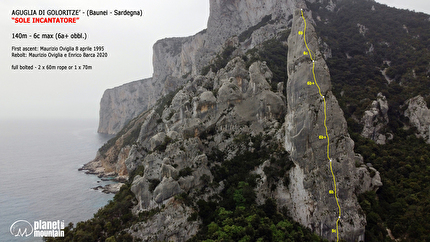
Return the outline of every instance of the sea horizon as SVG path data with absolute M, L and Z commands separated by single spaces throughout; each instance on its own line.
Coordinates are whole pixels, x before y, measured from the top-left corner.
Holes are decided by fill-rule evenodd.
M 66 226 L 71 222 L 76 226 L 76 222 L 88 220 L 114 196 L 91 189 L 100 185 L 106 185 L 110 181 L 103 181 L 95 175 L 89 175 L 77 170 L 84 164 L 95 158 L 98 149 L 113 136 L 97 133 L 98 119 L 70 119 L 66 118 L 54 119 L 25 119 L 13 118 L 11 119 L 0 119 L 0 176 L 3 180 L 0 190 L 0 241 L 42 241 L 42 238 L 34 238 L 33 234 L 26 238 L 13 236 L 9 231 L 12 224 L 19 220 L 26 220 L 31 224 L 35 221 L 43 220 L 50 221 L 63 221 Z

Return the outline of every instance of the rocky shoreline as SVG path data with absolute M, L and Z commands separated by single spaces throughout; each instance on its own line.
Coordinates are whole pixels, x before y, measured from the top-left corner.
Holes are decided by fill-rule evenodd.
M 120 189 L 125 183 L 128 179 L 128 177 L 126 176 L 121 176 L 114 172 L 106 172 L 104 167 L 102 166 L 101 161 L 97 160 L 93 160 L 85 164 L 80 168 L 77 170 L 86 172 L 84 173 L 90 175 L 95 175 L 103 181 L 113 181 L 117 183 L 112 184 L 108 184 L 104 186 L 99 185 L 99 186 L 95 187 L 91 188 L 95 190 L 100 190 L 105 193 L 107 194 L 111 193 L 114 194 L 118 193 Z
M 100 191 L 107 194 L 114 194 L 118 193 L 120 189 L 124 183 L 117 183 L 113 184 L 109 184 L 104 186 L 99 185 L 99 186 L 91 188 L 94 190 Z

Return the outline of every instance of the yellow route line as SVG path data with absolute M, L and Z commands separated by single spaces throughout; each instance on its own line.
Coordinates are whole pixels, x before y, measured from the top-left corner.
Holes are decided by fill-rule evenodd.
M 338 227 L 341 215 L 341 208 L 339 204 L 339 200 L 337 194 L 336 181 L 332 165 L 332 160 L 330 157 L 330 141 L 328 133 L 328 129 L 326 124 L 327 118 L 327 112 L 326 101 L 324 95 L 322 95 L 320 86 L 318 84 L 315 73 L 315 61 L 312 56 L 312 52 L 309 48 L 306 41 L 306 31 L 307 25 L 306 20 L 303 13 L 303 10 L 301 10 L 301 15 L 304 21 L 305 26 L 303 32 L 304 42 L 311 60 L 312 60 L 312 72 L 314 81 L 318 89 L 319 93 L 319 94 L 322 98 L 324 103 L 324 125 L 326 133 L 327 145 L 327 157 L 329 161 L 330 168 L 333 179 L 334 189 L 334 194 L 339 211 L 339 215 L 336 221 L 336 227 L 337 241 L 339 241 L 339 232 Z

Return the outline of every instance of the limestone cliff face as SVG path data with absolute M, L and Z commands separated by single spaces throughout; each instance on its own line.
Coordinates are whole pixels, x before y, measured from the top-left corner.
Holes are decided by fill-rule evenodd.
M 311 59 L 302 52 L 307 51 L 302 35 L 297 34 L 305 29 L 305 24 L 302 18 L 300 8 L 304 8 L 304 15 L 307 21 L 306 38 L 308 46 L 314 53 L 316 79 L 326 102 L 326 122 L 330 139 L 330 155 L 332 159 L 333 171 L 336 177 L 337 191 L 342 212 L 339 229 L 340 236 L 347 241 L 359 241 L 364 240 L 364 235 L 366 220 L 357 201 L 357 194 L 366 191 L 377 188 L 380 183 L 379 179 L 372 179 L 360 156 L 356 155 L 353 150 L 354 144 L 347 131 L 347 126 L 343 113 L 331 91 L 330 75 L 317 43 L 318 38 L 314 29 L 311 14 L 302 3 L 294 12 L 292 31 L 288 41 L 288 70 L 287 97 L 288 109 L 285 126 L 286 131 L 285 140 L 285 147 L 296 165 L 289 173 L 292 181 L 289 188 L 290 200 L 287 204 L 292 214 L 293 218 L 322 236 L 331 240 L 335 240 L 337 235 L 331 232 L 335 227 L 338 216 L 338 209 L 334 196 L 328 193 L 334 188 L 327 153 L 327 139 L 320 140 L 319 135 L 326 135 L 324 124 L 324 102 L 315 85 L 307 86 L 308 81 L 313 82 Z
M 374 140 L 378 144 L 385 144 L 387 139 L 391 140 L 394 136 L 390 133 L 387 133 L 385 130 L 389 122 L 388 113 L 389 108 L 387 99 L 382 93 L 378 93 L 377 100 L 373 101 L 370 106 L 365 112 L 360 122 L 364 125 L 361 135 L 364 137 Z
M 127 122 L 141 113 L 142 111 L 146 110 L 148 106 L 154 104 L 154 99 L 156 98 L 149 90 L 153 83 L 151 78 L 128 83 L 118 87 L 106 90 L 104 93 L 100 103 L 100 115 L 98 133 L 115 134 L 121 130 Z
M 172 91 L 172 87 L 182 85 L 183 83 L 182 79 L 192 75 L 198 74 L 198 69 L 197 65 L 201 62 L 198 55 L 203 48 L 205 40 L 207 37 L 206 33 L 203 31 L 193 36 L 181 38 L 169 38 L 160 40 L 155 43 L 153 47 L 153 62 L 154 72 L 153 77 L 157 82 L 161 84 L 161 94 L 165 94 Z M 173 81 L 179 82 L 177 84 L 171 83 Z M 169 77 L 174 79 L 170 80 L 169 81 Z
M 186 82 L 186 77 L 192 75 L 196 75 L 198 69 L 196 65 L 202 61 L 196 60 L 197 53 L 203 45 L 206 34 L 201 33 L 191 37 L 181 38 L 170 38 L 157 41 L 153 47 L 153 62 L 154 72 L 153 77 L 139 81 L 132 82 L 121 86 L 106 90 L 102 98 L 100 105 L 100 116 L 98 133 L 117 134 L 124 126 L 127 122 L 149 108 L 154 105 L 159 98 L 175 90 Z
M 137 81 L 142 84 L 133 83 L 107 90 L 102 99 L 100 110 L 100 120 L 98 132 L 103 133 L 115 134 L 122 128 L 126 122 L 154 104 L 156 100 L 184 84 L 187 77 L 199 74 L 201 69 L 213 60 L 217 53 L 223 49 L 227 40 L 233 36 L 237 36 L 262 21 L 263 17 L 270 15 L 272 22 L 260 28 L 256 28 L 252 35 L 247 37 L 245 43 L 240 47 L 245 51 L 260 44 L 269 38 L 275 37 L 277 33 L 287 29 L 288 19 L 294 9 L 294 1 L 269 0 L 271 1 L 210 0 L 210 16 L 208 22 L 208 28 L 193 36 L 181 38 L 169 38 L 157 41 L 153 47 L 153 64 L 154 72 L 152 78 L 142 81 Z M 124 89 L 140 89 L 141 91 L 128 94 Z
M 251 27 L 256 25 L 266 16 L 271 15 L 271 20 L 278 20 L 274 24 L 281 28 L 281 24 L 286 27 L 288 17 L 291 15 L 295 7 L 295 1 L 267 0 L 268 1 L 250 0 L 243 1 L 239 0 L 210 0 L 210 14 L 207 31 L 208 35 L 213 37 L 209 40 L 212 45 L 216 47 L 225 42 L 230 36 L 238 35 Z
M 423 97 L 419 95 L 406 101 L 407 108 L 404 113 L 405 116 L 409 118 L 409 122 L 413 127 L 417 128 L 417 136 L 423 138 L 426 142 L 430 144 L 430 111 L 427 106 L 427 104 Z
M 207 30 L 186 38 L 171 38 L 158 41 L 154 46 L 154 76 L 140 85 L 146 92 L 121 91 L 128 93 L 130 100 L 124 100 L 124 104 L 118 104 L 121 94 L 120 87 L 108 92 L 104 101 L 104 113 L 109 113 L 102 124 L 115 132 L 114 126 L 123 127 L 126 120 L 137 114 L 125 109 L 139 107 L 148 111 L 135 118 L 120 134 L 116 142 L 95 160 L 108 170 L 121 174 L 130 173 L 140 166 L 144 166 L 144 172 L 134 178 L 131 188 L 138 202 L 135 208 L 135 213 L 161 207 L 160 213 L 148 221 L 136 224 L 130 231 L 136 237 L 151 241 L 163 240 L 184 241 L 196 233 L 199 222 L 187 223 L 187 219 L 193 211 L 192 207 L 176 202 L 175 196 L 185 192 L 192 200 L 207 199 L 223 190 L 223 180 L 215 186 L 207 186 L 215 180 L 211 170 L 216 163 L 208 157 L 215 149 L 225 153 L 227 161 L 242 150 L 255 150 L 251 141 L 239 148 L 234 141 L 241 137 L 252 137 L 259 135 L 270 137 L 270 141 L 289 152 L 295 165 L 284 177 L 289 177 L 289 186 L 280 182 L 272 189 L 263 169 L 270 166 L 270 158 L 253 171 L 261 176 L 256 189 L 257 200 L 261 205 L 267 197 L 275 198 L 279 207 L 287 207 L 293 219 L 325 238 L 334 240 L 336 235 L 332 231 L 339 213 L 334 196 L 328 193 L 333 189 L 333 181 L 327 156 L 327 140 L 320 140 L 318 135 L 325 135 L 324 118 L 324 103 L 315 85 L 309 87 L 306 82 L 313 81 L 312 64 L 308 56 L 302 55 L 306 49 L 302 35 L 297 34 L 305 28 L 300 12 L 303 7 L 307 24 L 306 34 L 308 46 L 314 53 L 316 78 L 326 101 L 328 135 L 330 139 L 330 156 L 333 160 L 333 171 L 336 177 L 337 191 L 342 212 L 339 229 L 341 238 L 347 241 L 363 240 L 366 219 L 357 201 L 357 194 L 376 189 L 381 185 L 379 173 L 370 167 L 366 167 L 360 155 L 353 153 L 354 143 L 348 135 L 346 120 L 331 90 L 329 71 L 319 50 L 318 38 L 313 27 L 313 20 L 304 0 L 285 1 L 277 0 L 262 1 L 254 0 L 211 0 L 211 12 Z M 264 62 L 257 61 L 247 68 L 245 61 L 239 57 L 230 60 L 226 66 L 215 73 L 210 71 L 206 76 L 198 75 L 203 67 L 212 61 L 215 55 L 231 42 L 237 50 L 236 55 L 244 56 L 246 51 L 290 29 L 291 33 L 288 39 L 288 79 L 285 98 L 280 84 L 276 92 L 271 89 L 271 81 L 273 74 Z M 151 108 L 157 98 L 182 86 L 171 101 L 161 107 Z M 118 121 L 123 113 L 128 115 L 122 123 Z M 143 101 L 138 105 L 134 105 L 133 99 Z M 374 170 L 375 176 L 370 177 L 369 170 Z M 160 227 L 169 229 L 161 232 Z
M 146 211 L 156 208 L 162 208 L 159 214 L 148 221 L 139 223 L 129 230 L 133 235 L 144 240 L 155 241 L 165 240 L 172 241 L 185 241 L 196 233 L 199 222 L 188 223 L 187 219 L 194 210 L 190 207 L 175 201 L 175 196 L 184 193 L 192 200 L 206 199 L 212 195 L 219 193 L 223 188 L 223 181 L 217 186 L 209 186 L 214 180 L 213 169 L 216 162 L 208 158 L 214 149 L 224 152 L 230 157 L 241 151 L 242 147 L 236 147 L 236 138 L 264 133 L 273 137 L 279 130 L 282 125 L 278 121 L 285 115 L 286 107 L 282 94 L 271 91 L 270 83 L 273 75 L 265 63 L 255 62 L 247 69 L 243 60 L 237 56 L 216 74 L 211 72 L 206 76 L 198 76 L 184 86 L 173 98 L 170 105 L 159 114 L 154 110 L 150 110 L 146 116 L 142 118 L 141 131 L 136 143 L 131 148 L 129 158 L 124 162 L 130 172 L 140 166 L 144 166 L 144 173 L 134 178 L 131 189 L 136 196 L 137 202 L 136 211 Z M 153 225 L 160 225 L 169 229 L 161 232 L 158 226 Z M 166 216 L 172 219 L 165 220 Z

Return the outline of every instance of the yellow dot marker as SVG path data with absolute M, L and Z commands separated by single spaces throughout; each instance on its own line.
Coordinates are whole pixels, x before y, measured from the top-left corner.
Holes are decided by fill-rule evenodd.
M 338 229 L 339 223 L 341 216 L 341 208 L 339 202 L 338 195 L 337 197 L 336 181 L 335 176 L 333 171 L 332 160 L 330 157 L 330 140 L 329 138 L 327 124 L 326 125 L 327 117 L 327 112 L 326 101 L 324 95 L 322 95 L 321 89 L 317 81 L 315 73 L 315 61 L 313 57 L 313 53 L 309 48 L 307 44 L 306 37 L 306 33 L 307 25 L 306 20 L 304 16 L 303 9 L 301 9 L 301 15 L 303 19 L 305 27 L 304 26 L 303 35 L 303 39 L 307 50 L 308 51 L 303 53 L 308 53 L 309 56 L 312 61 L 312 72 L 314 81 L 316 86 L 317 86 L 319 95 L 320 95 L 323 100 L 324 104 L 324 125 L 326 133 L 326 136 L 320 135 L 319 134 L 319 139 L 327 139 L 327 158 L 329 161 L 329 165 L 333 180 L 334 189 L 329 191 L 330 195 L 334 193 L 334 197 L 335 197 L 338 209 L 338 218 L 336 221 L 336 229 L 332 229 L 332 233 L 336 233 L 337 240 L 335 241 L 339 242 L 339 233 Z

